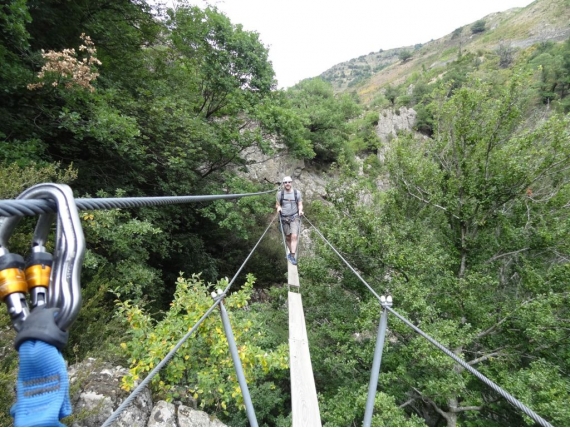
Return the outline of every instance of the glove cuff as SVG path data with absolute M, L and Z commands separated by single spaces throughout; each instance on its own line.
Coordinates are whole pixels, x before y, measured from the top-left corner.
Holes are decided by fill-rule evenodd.
M 60 329 L 55 322 L 55 314 L 60 310 L 57 308 L 51 308 L 39 307 L 34 310 L 25 320 L 20 331 L 18 333 L 15 340 L 15 349 L 18 350 L 21 344 L 28 340 L 39 340 L 49 344 L 55 347 L 61 351 L 67 344 L 69 333 Z

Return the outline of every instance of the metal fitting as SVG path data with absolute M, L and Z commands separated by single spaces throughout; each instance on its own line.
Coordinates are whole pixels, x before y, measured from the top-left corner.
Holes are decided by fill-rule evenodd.
M 29 310 L 25 296 L 28 290 L 27 284 L 24 271 L 24 261 L 21 255 L 10 253 L 8 249 L 8 242 L 14 230 L 20 219 L 19 217 L 7 217 L 2 219 L 0 226 L 0 298 L 5 302 L 14 327 L 18 331 L 20 330 L 23 322 L 29 314 Z
M 19 331 L 25 318 L 29 315 L 29 311 L 25 297 L 28 289 L 24 271 L 24 260 L 21 255 L 8 253 L 6 247 L 2 247 L 5 253 L 0 258 L 0 297 L 6 304 L 13 324 L 16 330 Z
M 386 296 L 382 295 L 381 297 L 380 295 L 380 303 L 383 308 L 390 307 L 391 307 L 393 303 L 391 295 Z
M 67 185 L 48 183 L 34 186 L 22 193 L 20 197 L 28 199 L 51 199 L 57 204 L 57 220 L 56 237 L 53 261 L 50 277 L 50 285 L 47 297 L 47 308 L 60 308 L 54 320 L 61 330 L 67 330 L 75 320 L 79 312 L 82 300 L 80 282 L 80 274 L 85 251 L 85 240 L 78 212 L 71 188 Z M 39 253 L 45 249 L 45 241 L 47 225 L 51 223 L 52 215 L 47 214 L 45 219 L 43 213 L 38 221 L 38 225 L 34 238 L 34 248 Z
M 32 251 L 26 262 L 26 267 L 25 271 L 30 295 L 30 302 L 32 309 L 47 304 L 47 296 L 53 262 L 53 256 L 46 251 L 46 244 L 51 225 L 55 219 L 55 215 L 51 213 L 40 214 L 35 230 L 32 241 Z
M 6 289 L 6 297 L 0 294 L 7 304 L 15 329 L 19 331 L 22 323 L 29 313 L 24 293 L 30 291 L 32 308 L 44 305 L 49 308 L 58 308 L 55 318 L 56 325 L 65 332 L 77 317 L 81 304 L 80 274 L 85 250 L 85 241 L 77 209 L 71 188 L 67 185 L 47 183 L 34 186 L 21 193 L 17 199 L 48 199 L 57 205 L 57 214 L 45 213 L 40 215 L 34 234 L 31 253 L 22 276 L 27 286 L 4 286 L 2 290 Z M 2 259 L 10 254 L 7 248 L 7 242 L 21 217 L 6 217 L 0 225 L 0 268 Z M 54 219 L 57 220 L 54 256 L 46 252 L 45 244 Z M 25 268 L 22 260 L 21 271 Z

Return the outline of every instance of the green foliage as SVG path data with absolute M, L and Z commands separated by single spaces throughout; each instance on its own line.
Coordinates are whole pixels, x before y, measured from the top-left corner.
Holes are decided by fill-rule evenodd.
M 219 228 L 229 230 L 233 230 L 239 236 L 245 239 L 248 239 L 248 231 L 251 231 L 255 225 L 265 220 L 267 214 L 273 212 L 272 205 L 274 194 L 272 193 L 264 197 L 246 197 L 234 200 L 218 200 L 201 210 L 201 213 L 207 218 L 216 223 Z M 261 188 L 247 180 L 241 178 L 233 177 L 229 176 L 225 179 L 226 186 L 226 192 L 231 194 L 260 192 Z
M 282 92 L 275 92 L 269 101 L 261 103 L 255 113 L 256 117 L 260 122 L 267 133 L 279 136 L 281 141 L 287 146 L 289 154 L 296 157 L 312 159 L 315 155 L 311 141 L 307 138 L 305 125 L 306 121 L 293 107 L 289 98 Z
M 0 11 L 0 26 L 3 30 L 0 39 L 5 47 L 8 43 L 22 49 L 28 48 L 29 35 L 25 26 L 31 22 L 31 17 L 27 8 L 25 0 L 15 0 L 4 6 Z
M 343 148 L 349 139 L 351 128 L 348 122 L 359 115 L 361 107 L 348 95 L 336 96 L 333 92 L 332 86 L 319 78 L 306 79 L 287 91 L 292 107 L 302 119 L 305 127 L 305 138 L 311 142 L 313 149 L 316 154 L 315 160 L 322 162 L 331 162 L 337 159 Z
M 196 334 L 180 348 L 168 365 L 153 381 L 153 385 L 159 396 L 169 399 L 179 398 L 181 394 L 193 395 L 203 408 L 228 415 L 245 409 L 221 322 L 215 313 L 204 320 Z M 131 389 L 135 382 L 151 370 L 213 304 L 210 292 L 214 289 L 225 289 L 228 280 L 222 280 L 216 284 L 206 284 L 197 274 L 187 279 L 180 277 L 171 307 L 161 320 L 156 321 L 142 309 L 128 301 L 118 302 L 119 312 L 129 326 L 130 340 L 121 345 L 127 354 L 131 365 L 130 374 L 123 379 L 123 388 Z M 276 389 L 271 377 L 279 377 L 288 367 L 287 348 L 284 343 L 273 349 L 264 349 L 261 344 L 265 341 L 264 328 L 258 315 L 247 310 L 255 278 L 248 274 L 247 281 L 239 291 L 224 299 L 224 304 L 229 313 L 241 363 L 250 389 L 254 391 L 258 384 L 270 393 L 265 398 L 266 404 L 275 405 L 282 402 L 279 397 L 270 392 Z
M 112 210 L 102 210 L 80 213 L 86 239 L 88 246 L 85 257 L 84 266 L 86 279 L 104 283 L 107 289 L 119 296 L 138 302 L 145 296 L 151 299 L 156 299 L 160 296 L 161 282 L 160 273 L 148 265 L 150 257 L 150 249 L 157 252 L 164 251 L 164 247 L 160 244 L 162 231 L 152 226 L 150 222 L 131 218 L 129 214 L 118 209 Z M 121 272 L 121 276 L 117 277 L 116 272 Z
M 385 96 L 393 106 L 395 103 L 396 98 L 400 95 L 398 87 L 394 87 L 390 85 L 388 85 L 385 89 L 384 97 Z
M 562 281 L 567 270 L 566 255 L 569 251 L 568 216 L 564 208 L 570 178 L 565 169 L 570 150 L 567 140 L 568 118 L 556 115 L 537 121 L 531 129 L 523 127 L 532 93 L 528 75 L 516 74 L 495 84 L 470 79 L 460 88 L 443 87 L 432 96 L 433 139 L 417 139 L 407 136 L 392 141 L 386 157 L 392 189 L 384 192 L 373 192 L 365 177 L 358 178 L 350 166 L 339 163 L 340 179 L 328 187 L 328 199 L 334 206 L 312 204 L 319 221 L 317 226 L 379 294 L 390 293 L 395 297 L 395 309 L 431 336 L 526 403 L 545 418 L 564 425 L 569 419 L 560 403 L 566 399 L 567 385 L 558 379 L 568 370 L 565 331 L 568 326 L 568 296 Z M 363 408 L 340 398 L 367 385 L 379 315 L 378 303 L 330 249 L 316 241 L 316 259 L 303 261 L 304 302 L 307 314 L 314 372 L 327 425 L 360 424 Z M 406 409 L 423 418 L 428 425 L 454 424 L 488 426 L 525 424 L 522 415 L 402 323 L 389 316 L 389 336 L 384 350 L 379 388 L 397 405 L 407 403 Z M 529 362 L 538 360 L 547 363 L 529 368 Z M 450 412 L 452 406 L 465 410 Z
M 405 49 L 399 52 L 398 57 L 402 62 L 405 62 L 409 60 L 413 55 L 414 54 L 410 51 Z
M 567 97 L 569 93 L 570 84 L 568 76 L 570 75 L 570 41 L 566 41 L 565 43 L 557 45 L 550 43 L 545 43 L 539 46 L 533 53 L 529 62 L 532 67 L 537 70 L 539 75 L 538 90 L 544 104 L 554 103 L 560 107 L 563 112 L 569 112 Z
M 379 120 L 378 113 L 374 111 L 371 111 L 366 113 L 361 117 L 353 121 L 353 132 L 347 145 L 347 148 L 355 153 L 366 153 L 375 152 L 381 144 L 376 132 L 376 128 Z
M 364 417 L 364 413 L 367 397 L 367 388 L 364 386 L 356 390 L 352 390 L 347 388 L 340 388 L 335 400 L 327 401 L 321 410 L 324 426 L 360 426 Z M 382 392 L 378 392 L 375 397 L 372 421 L 372 426 L 392 426 L 396 427 L 411 426 L 425 426 L 422 420 L 415 415 L 408 416 L 395 402 L 394 398 Z
M 474 34 L 481 33 L 485 31 L 486 29 L 486 21 L 484 20 L 477 20 L 471 27 L 471 32 Z
M 25 167 L 20 166 L 15 163 L 9 164 L 5 164 L 0 167 L 0 199 L 9 199 L 17 197 L 21 192 L 34 185 L 44 182 L 55 182 L 68 184 L 77 178 L 77 171 L 73 169 L 73 165 L 70 165 L 66 170 L 62 170 L 59 164 L 47 164 L 43 163 L 39 165 L 29 161 Z
M 456 38 L 460 37 L 463 31 L 463 27 L 457 27 L 452 33 L 452 39 L 456 39 Z
M 570 398 L 570 385 L 567 378 L 561 375 L 559 367 L 542 359 L 530 363 L 528 367 L 521 369 L 516 373 L 505 376 L 503 385 L 523 402 L 540 415 L 548 415 L 548 421 L 554 426 L 558 426 L 565 425 L 570 419 L 570 413 L 568 408 L 565 404 Z M 529 417 L 525 415 L 525 422 L 529 425 L 533 425 L 534 421 Z

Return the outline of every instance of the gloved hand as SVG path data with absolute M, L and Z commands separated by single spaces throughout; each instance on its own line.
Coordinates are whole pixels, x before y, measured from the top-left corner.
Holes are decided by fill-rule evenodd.
M 69 395 L 69 383 L 66 364 L 59 349 L 67 343 L 67 333 L 60 330 L 53 319 L 58 308 L 36 308 L 24 322 L 22 329 L 16 337 L 16 348 L 19 353 L 19 368 L 16 389 L 17 400 L 10 410 L 15 426 L 65 426 L 58 420 L 71 414 L 72 410 Z

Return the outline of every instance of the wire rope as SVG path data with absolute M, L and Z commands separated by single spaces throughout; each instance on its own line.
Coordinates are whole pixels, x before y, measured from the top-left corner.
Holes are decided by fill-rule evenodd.
M 468 364 L 438 342 L 432 338 L 388 306 L 384 306 L 387 310 L 431 343 L 447 355 L 480 380 L 501 395 L 512 405 L 522 411 L 542 426 L 547 427 L 551 427 L 552 425 L 514 397 Z
M 305 218 L 309 224 L 310 224 L 323 240 L 338 256 L 346 265 L 361 281 L 378 300 L 379 302 L 381 301 L 380 297 L 366 281 L 362 277 L 334 247 L 312 223 L 305 215 Z
M 123 412 L 140 393 L 152 380 L 161 369 L 168 363 L 180 348 L 190 337 L 202 323 L 221 302 L 223 297 L 225 296 L 243 268 L 267 233 L 275 218 L 273 218 L 266 229 L 236 273 L 225 289 L 222 294 L 217 296 L 214 303 L 188 332 L 174 347 L 163 359 L 146 377 L 123 402 L 109 417 L 103 424 L 102 427 L 107 427 L 117 419 L 119 415 Z
M 110 198 L 76 198 L 75 202 L 78 209 L 87 210 L 109 209 L 120 208 L 130 208 L 185 203 L 209 201 L 225 199 L 238 199 L 244 197 L 261 195 L 273 192 L 274 190 L 263 191 L 264 192 L 236 194 L 210 195 L 184 196 L 142 197 Z M 26 200 L 0 200 L 0 216 L 8 217 L 11 216 L 32 216 L 52 212 L 57 212 L 57 206 L 54 201 L 46 199 L 28 199 Z
M 386 304 L 386 300 L 382 300 L 378 295 L 371 287 L 342 256 L 334 247 L 310 221 L 305 217 L 309 223 L 324 241 L 352 271 L 373 294 L 379 300 L 382 307 L 386 309 L 411 328 L 468 371 L 492 389 L 499 393 L 502 396 L 512 405 L 523 412 L 539 424 L 546 427 L 551 427 L 552 425 L 510 394 L 458 357 L 451 351 L 425 333 L 406 319 L 400 315 Z
M 287 255 L 287 249 L 286 240 L 284 232 L 282 218 L 280 214 L 278 212 L 279 223 L 281 234 L 284 247 L 285 255 Z

